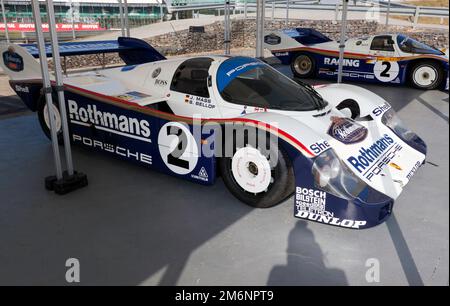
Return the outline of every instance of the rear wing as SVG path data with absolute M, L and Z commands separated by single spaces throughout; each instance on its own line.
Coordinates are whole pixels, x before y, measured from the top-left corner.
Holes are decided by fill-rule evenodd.
M 310 28 L 296 28 L 294 29 L 287 29 L 283 30 L 283 32 L 300 43 L 307 46 L 310 45 L 322 43 L 332 41 L 330 38 L 318 31 L 314 29 Z
M 266 31 L 264 38 L 264 47 L 273 52 L 282 52 L 287 51 L 291 49 L 303 47 L 326 42 L 332 41 L 331 39 L 316 30 L 309 28 L 289 28 L 280 30 L 272 31 Z
M 113 53 L 117 53 L 126 65 L 134 65 L 163 60 L 167 59 L 150 45 L 144 41 L 136 38 L 121 37 L 116 41 L 103 41 L 75 42 L 61 43 L 59 46 L 60 56 L 64 57 L 68 56 L 98 54 Z M 20 45 L 12 44 L 0 43 L 0 69 L 9 76 L 11 80 L 41 79 L 41 73 L 39 64 L 36 60 L 39 56 L 38 47 L 34 44 L 24 44 Z M 51 45 L 46 45 L 46 53 L 48 57 L 52 57 L 52 50 Z
M 163 60 L 167 59 L 154 48 L 146 42 L 139 39 L 127 37 L 119 37 L 117 41 L 113 40 L 105 41 L 70 42 L 59 44 L 60 57 L 68 56 L 85 55 L 111 53 L 118 53 L 121 59 L 128 65 L 134 65 Z M 22 44 L 21 46 L 27 50 L 29 54 L 36 58 L 40 57 L 39 56 L 37 45 L 33 44 Z M 46 55 L 51 58 L 52 55 L 52 49 L 50 44 L 46 44 Z

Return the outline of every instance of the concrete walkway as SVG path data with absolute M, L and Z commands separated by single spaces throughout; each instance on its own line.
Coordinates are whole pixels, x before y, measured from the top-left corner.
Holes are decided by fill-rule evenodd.
M 371 229 L 356 231 L 300 220 L 293 217 L 293 198 L 271 209 L 253 209 L 236 200 L 226 189 L 220 178 L 215 186 L 206 187 L 184 181 L 76 147 L 73 148 L 76 169 L 87 172 L 90 182 L 88 187 L 64 196 L 58 196 L 44 189 L 44 177 L 53 173 L 51 144 L 41 131 L 35 114 L 0 120 L 0 199 L 0 285 L 65 285 L 66 261 L 70 257 L 80 261 L 81 285 L 325 285 L 449 285 L 449 225 L 448 118 L 449 114 L 448 93 L 437 91 L 422 91 L 409 88 L 368 85 L 363 86 L 381 95 L 390 102 L 406 124 L 424 138 L 429 147 L 428 160 L 433 163 L 421 167 L 396 202 L 393 216 L 386 222 Z M 380 283 L 369 283 L 366 279 L 368 259 L 379 261 Z M 280 70 L 290 76 L 289 66 L 278 66 Z

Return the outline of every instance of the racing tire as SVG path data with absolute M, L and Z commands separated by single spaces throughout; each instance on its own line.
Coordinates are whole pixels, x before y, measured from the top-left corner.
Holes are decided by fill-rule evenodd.
M 40 125 L 45 135 L 50 139 L 51 139 L 50 125 L 49 120 L 47 109 L 47 105 L 46 101 L 45 96 L 41 96 L 38 101 L 37 106 L 37 112 Z M 63 144 L 63 140 L 62 125 L 61 116 L 58 105 L 54 102 L 57 101 L 57 97 L 54 94 L 52 98 L 53 102 L 53 109 L 55 113 L 56 124 L 57 128 L 57 135 L 59 145 Z
M 305 53 L 298 53 L 294 58 L 291 63 L 291 69 L 294 76 L 300 78 L 309 78 L 314 76 L 315 74 L 315 65 L 316 67 L 315 59 L 309 55 Z
M 254 146 L 250 145 L 246 139 L 242 148 L 234 148 L 232 157 L 223 157 L 218 160 L 219 167 L 222 178 L 226 186 L 235 197 L 244 203 L 252 207 L 259 208 L 267 208 L 272 207 L 282 202 L 292 195 L 295 190 L 295 181 L 293 169 L 290 161 L 286 154 L 279 146 L 270 139 L 269 154 L 263 154 L 258 145 Z M 266 156 L 277 156 L 276 163 L 271 163 Z M 230 138 L 225 141 L 234 141 Z
M 443 69 L 439 63 L 435 61 L 422 61 L 417 63 L 416 63 L 411 67 L 409 75 L 409 80 L 413 87 L 420 89 L 430 90 L 435 89 L 441 85 L 443 81 L 444 75 Z

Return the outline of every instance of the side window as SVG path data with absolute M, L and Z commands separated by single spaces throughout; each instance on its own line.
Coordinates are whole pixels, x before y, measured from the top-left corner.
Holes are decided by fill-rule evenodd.
M 170 89 L 177 92 L 199 96 L 209 98 L 208 85 L 208 78 L 209 74 L 208 71 L 210 67 L 212 60 L 211 58 L 197 58 L 184 61 L 177 69 L 172 80 Z
M 394 42 L 391 36 L 390 35 L 386 35 L 384 36 L 377 36 L 373 38 L 370 49 L 372 50 L 379 51 L 391 51 L 391 52 L 395 51 L 394 48 Z

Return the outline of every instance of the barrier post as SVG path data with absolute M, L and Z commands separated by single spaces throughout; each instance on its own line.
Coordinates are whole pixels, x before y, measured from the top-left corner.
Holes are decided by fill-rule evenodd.
M 343 68 L 343 63 L 345 47 L 345 42 L 346 32 L 347 22 L 348 0 L 343 0 L 343 5 L 341 23 L 341 29 L 339 45 L 339 60 L 338 77 L 337 81 L 338 83 L 342 83 Z
M 286 0 L 286 18 L 285 22 L 286 26 L 289 24 L 289 13 L 290 1 L 288 0 Z
M 130 37 L 130 29 L 129 25 L 128 10 L 128 0 L 124 0 L 124 24 L 126 32 L 126 36 L 129 37 Z
M 229 55 L 230 53 L 230 49 L 231 37 L 230 33 L 231 29 L 230 24 L 230 1 L 228 0 L 225 1 L 224 12 L 224 39 L 225 51 L 225 55 Z
M 49 176 L 45 178 L 45 185 L 46 189 L 55 191 L 58 194 L 64 194 L 82 187 L 87 186 L 88 183 L 86 174 L 74 172 L 73 167 L 65 103 L 64 94 L 64 86 L 62 80 L 61 63 L 59 53 L 58 39 L 56 33 L 54 8 L 52 0 L 47 0 L 47 9 L 52 50 L 52 54 L 55 68 L 55 88 L 58 94 L 59 106 L 59 113 L 61 121 L 61 127 L 56 127 L 57 106 L 53 104 L 52 87 L 48 65 L 47 52 L 42 27 L 42 22 L 40 14 L 39 0 L 32 0 L 32 9 L 34 18 L 37 44 L 39 55 L 42 76 L 43 88 L 43 92 L 45 95 L 47 113 L 43 115 L 47 117 L 49 122 L 51 139 L 55 165 L 56 175 Z M 61 128 L 63 134 L 68 171 L 64 172 L 62 170 L 61 160 L 58 143 L 58 129 Z
M 2 16 L 5 27 L 5 35 L 7 43 L 9 43 L 10 42 L 8 26 L 7 22 L 5 9 L 4 2 L 5 1 L 1 0 L 1 2 Z
M 120 18 L 121 32 L 122 37 L 126 36 L 125 35 L 125 27 L 124 20 L 123 5 L 122 0 L 118 0 L 119 6 L 119 14 Z
M 265 10 L 265 0 L 257 0 L 256 17 L 256 58 L 263 58 L 263 43 L 264 32 Z

